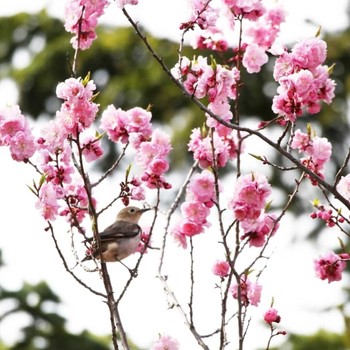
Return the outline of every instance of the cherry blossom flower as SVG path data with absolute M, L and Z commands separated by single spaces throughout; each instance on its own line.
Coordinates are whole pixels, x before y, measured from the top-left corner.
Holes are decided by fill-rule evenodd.
M 281 317 L 278 315 L 278 311 L 274 308 L 271 307 L 265 312 L 264 317 L 264 321 L 269 324 L 272 324 L 273 322 L 278 323 L 281 321 Z
M 222 278 L 227 277 L 229 274 L 230 266 L 228 262 L 226 261 L 219 261 L 219 260 L 215 262 L 215 263 L 212 270 L 214 274 L 214 275 L 218 276 Z
M 321 280 L 328 280 L 328 283 L 336 281 L 340 281 L 342 278 L 342 273 L 346 266 L 346 262 L 342 260 L 342 258 L 338 255 L 331 251 L 326 254 L 314 260 L 314 266 L 316 274 Z
M 240 288 L 240 295 L 241 301 L 244 306 L 252 305 L 257 307 L 260 301 L 262 286 L 256 283 L 251 282 L 246 275 L 245 275 L 241 277 Z M 231 291 L 233 298 L 237 299 L 238 297 L 238 286 L 236 283 L 231 286 Z
M 175 339 L 173 338 L 168 335 L 162 335 L 157 342 L 152 345 L 151 350 L 179 350 L 179 342 Z

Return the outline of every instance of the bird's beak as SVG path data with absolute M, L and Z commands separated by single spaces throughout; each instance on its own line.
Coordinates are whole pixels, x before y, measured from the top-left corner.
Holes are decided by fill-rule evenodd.
M 153 208 L 143 208 L 138 211 L 141 213 L 143 213 L 152 209 Z

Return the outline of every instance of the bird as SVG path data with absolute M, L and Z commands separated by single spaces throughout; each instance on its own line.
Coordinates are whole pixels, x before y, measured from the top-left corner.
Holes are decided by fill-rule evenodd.
M 100 259 L 100 253 L 104 262 L 114 262 L 123 260 L 130 255 L 135 252 L 140 242 L 142 230 L 138 223 L 139 220 L 143 213 L 151 209 L 149 208 L 139 208 L 135 206 L 129 206 L 124 208 L 117 214 L 115 222 L 99 233 L 100 241 L 100 251 L 96 242 L 91 242 L 95 240 L 93 237 L 86 239 L 84 242 L 92 243 L 91 248 L 86 252 L 86 256 L 82 260 L 82 262 L 94 259 Z

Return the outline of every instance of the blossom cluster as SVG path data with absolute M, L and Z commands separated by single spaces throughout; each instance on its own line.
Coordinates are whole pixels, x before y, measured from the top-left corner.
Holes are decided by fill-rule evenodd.
M 219 131 L 213 130 L 210 135 L 203 135 L 203 131 L 199 128 L 193 128 L 188 145 L 189 151 L 193 152 L 194 159 L 198 161 L 199 166 L 203 169 L 211 167 L 221 168 L 225 166 L 229 160 L 233 160 L 237 157 L 238 147 L 238 142 L 235 131 L 230 131 L 229 128 L 223 127 L 225 128 L 218 128 Z M 220 136 L 220 132 L 224 131 Z
M 99 18 L 103 15 L 105 7 L 108 5 L 108 0 L 70 0 L 66 1 L 64 17 L 66 21 L 64 25 L 67 32 L 73 33 L 74 35 L 71 41 L 73 48 L 83 50 L 88 49 L 96 38 L 96 28 Z
M 207 219 L 210 212 L 210 208 L 214 205 L 216 197 L 215 182 L 214 175 L 208 170 L 203 170 L 202 172 L 195 175 L 191 180 L 186 190 L 186 198 L 181 206 L 182 220 L 176 224 L 172 231 L 173 236 L 180 244 L 183 248 L 187 247 L 186 237 L 190 237 L 202 233 L 205 227 L 209 226 Z
M 334 97 L 335 81 L 329 78 L 330 70 L 327 66 L 323 64 L 326 58 L 327 50 L 326 42 L 318 38 L 311 39 L 303 40 L 296 44 L 291 51 L 283 50 L 280 54 L 276 61 L 273 74 L 275 79 L 279 84 L 277 91 L 278 94 L 274 97 L 272 106 L 273 112 L 283 117 L 284 121 L 294 121 L 303 114 L 305 108 L 309 114 L 317 114 L 320 110 L 322 101 L 329 105 Z
M 240 48 L 234 49 L 234 52 L 243 51 L 243 65 L 249 73 L 259 72 L 262 65 L 266 63 L 268 59 L 266 52 L 274 43 L 278 35 L 281 23 L 285 20 L 285 14 L 281 7 L 276 5 L 271 8 L 266 7 L 261 0 L 220 0 L 214 1 L 192 0 L 191 5 L 192 9 L 190 19 L 181 25 L 180 29 L 197 29 L 193 45 L 195 48 L 219 51 L 227 51 L 231 44 L 226 39 L 232 36 L 227 34 L 228 30 L 234 31 L 236 21 L 248 20 L 246 21 L 242 35 L 242 43 Z M 248 25 L 254 21 L 254 25 Z
M 101 123 L 100 128 L 106 132 L 110 140 L 114 142 L 120 142 L 124 144 L 130 143 L 136 152 L 135 162 L 140 165 L 143 170 L 140 180 L 145 183 L 148 188 L 160 188 L 168 189 L 172 186 L 165 180 L 164 175 L 169 169 L 169 165 L 168 156 L 172 148 L 169 135 L 157 129 L 153 131 L 151 122 L 152 112 L 139 107 L 135 107 L 127 111 L 125 111 L 120 108 L 116 109 L 112 104 L 102 113 Z
M 318 199 L 313 202 L 314 207 L 318 209 L 310 214 L 311 218 L 316 219 L 320 219 L 324 221 L 328 227 L 334 227 L 337 223 L 341 224 L 345 221 L 344 217 L 340 215 L 339 211 L 335 213 L 333 209 L 329 206 L 326 206 L 320 203 Z
M 27 119 L 23 115 L 19 107 L 17 106 L 6 106 L 0 109 L 0 146 L 8 146 L 12 157 L 16 161 L 26 161 L 35 153 L 36 147 L 34 138 Z
M 248 239 L 250 246 L 260 247 L 264 245 L 268 237 L 274 235 L 279 226 L 275 214 L 272 214 L 265 212 L 265 208 L 268 198 L 271 193 L 271 187 L 265 176 L 258 174 L 249 174 L 241 176 L 237 179 L 233 197 L 229 204 L 229 206 L 233 211 L 235 219 L 239 221 L 244 234 L 241 238 L 244 239 Z
M 94 82 L 86 80 L 71 78 L 57 85 L 56 94 L 63 102 L 60 109 L 56 114 L 56 118 L 47 123 L 38 137 L 34 137 L 29 126 L 28 120 L 22 115 L 18 106 L 10 106 L 3 108 L 0 112 L 0 145 L 9 147 L 12 158 L 17 161 L 28 161 L 36 152 L 37 158 L 35 164 L 37 170 L 42 174 L 42 180 L 31 189 L 37 194 L 38 199 L 35 205 L 41 213 L 45 220 L 54 220 L 57 215 L 66 216 L 69 221 L 74 220 L 79 223 L 86 214 L 88 205 L 87 195 L 81 180 L 79 181 L 74 177 L 75 169 L 72 162 L 72 147 L 70 143 L 80 134 L 82 135 L 81 151 L 84 157 L 89 161 L 99 158 L 103 153 L 98 137 L 92 137 L 82 134 L 86 129 L 90 127 L 95 119 L 99 106 L 93 102 Z M 61 199 L 66 203 L 63 207 L 60 203 Z
M 38 189 L 38 199 L 36 206 L 40 211 L 45 220 L 54 220 L 57 215 L 65 216 L 71 223 L 80 223 L 87 213 L 88 201 L 86 190 L 80 177 L 75 176 L 75 169 L 72 159 L 73 148 L 71 142 L 75 141 L 87 161 L 92 161 L 101 157 L 103 153 L 99 137 L 87 135 L 88 130 L 95 120 L 98 110 L 98 106 L 93 100 L 96 87 L 92 80 L 77 78 L 69 78 L 57 85 L 56 92 L 57 97 L 63 100 L 61 107 L 56 113 L 56 118 L 44 126 L 40 136 L 36 139 L 38 154 L 37 166 L 44 175 L 45 181 Z M 78 135 L 82 144 L 78 145 Z M 66 204 L 61 205 L 62 201 Z
M 306 157 L 302 158 L 301 161 L 305 166 L 321 178 L 324 179 L 324 173 L 323 173 L 325 164 L 329 161 L 332 151 L 332 145 L 327 139 L 312 135 L 312 132 L 309 130 L 306 134 L 299 129 L 295 131 L 291 145 L 291 149 L 297 149 L 301 153 L 305 154 Z M 318 184 L 308 175 L 313 185 Z
M 238 69 L 236 68 L 229 69 L 218 64 L 208 64 L 207 59 L 201 56 L 191 61 L 185 57 L 172 69 L 172 73 L 176 79 L 184 80 L 184 86 L 188 92 L 200 99 L 208 97 L 209 102 L 208 109 L 225 121 L 229 122 L 233 118 L 230 105 L 230 100 L 237 98 L 237 86 L 240 76 Z M 198 160 L 200 167 L 204 169 L 211 166 L 224 167 L 228 161 L 236 158 L 239 147 L 236 132 L 220 123 L 208 115 L 206 122 L 206 126 L 213 130 L 208 130 L 196 128 L 192 130 L 189 146 L 189 151 L 193 152 L 195 160 Z

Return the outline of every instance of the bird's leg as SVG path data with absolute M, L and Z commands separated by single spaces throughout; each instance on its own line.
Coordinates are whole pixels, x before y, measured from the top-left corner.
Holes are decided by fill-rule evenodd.
M 127 268 L 131 276 L 135 278 L 138 276 L 138 272 L 136 267 L 133 269 L 131 269 L 121 261 L 118 262 L 120 263 L 126 268 Z

